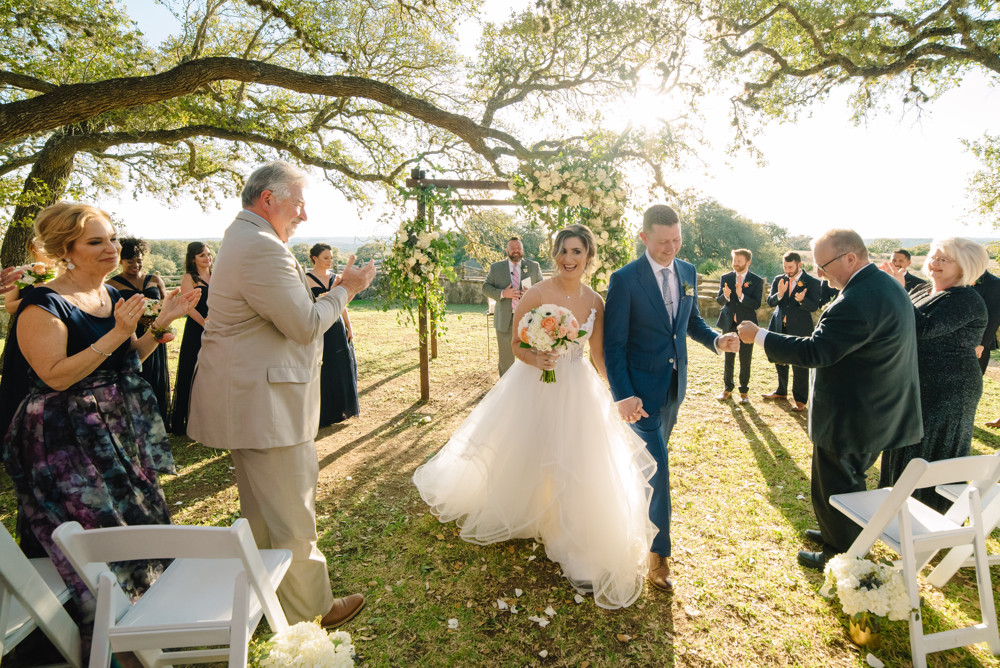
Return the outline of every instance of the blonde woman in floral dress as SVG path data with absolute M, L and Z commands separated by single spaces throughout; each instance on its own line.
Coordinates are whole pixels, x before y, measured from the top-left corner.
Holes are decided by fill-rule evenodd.
M 457 521 L 463 540 L 483 545 L 515 538 L 537 539 L 577 592 L 592 593 L 597 606 L 612 609 L 630 606 L 640 595 L 654 528 L 647 517 L 651 489 L 648 483 L 656 465 L 639 438 L 622 422 L 604 382 L 603 329 L 604 306 L 600 296 L 583 282 L 596 250 L 595 238 L 587 226 L 574 225 L 559 232 L 554 242 L 555 276 L 532 286 L 516 306 L 512 344 L 516 361 L 436 455 L 414 473 L 414 481 L 424 499 L 442 522 Z M 564 355 L 519 347 L 518 325 L 525 314 L 546 303 L 571 309 L 585 333 Z M 538 369 L 556 371 L 556 383 L 542 383 Z M 590 363 L 585 359 L 583 344 L 590 341 Z

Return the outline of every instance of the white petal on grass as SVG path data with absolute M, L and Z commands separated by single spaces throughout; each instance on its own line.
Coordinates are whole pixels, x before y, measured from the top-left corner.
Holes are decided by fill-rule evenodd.
M 556 615 L 556 611 L 550 606 L 548 606 L 545 610 L 544 612 L 547 616 L 552 617 Z
M 505 610 L 509 609 L 509 607 L 507 603 L 501 599 L 497 599 L 497 606 L 499 610 Z
M 538 656 L 544 659 L 545 658 L 549 655 L 548 654 L 547 650 L 541 650 L 538 654 Z
M 799 500 L 805 500 L 805 498 L 803 495 L 799 494 L 796 498 Z
M 575 603 L 579 604 L 583 603 L 585 599 L 581 595 L 577 594 L 574 597 L 574 599 Z
M 515 596 L 519 598 L 523 593 L 523 590 L 519 589 L 520 588 L 515 588 Z
M 884 668 L 884 663 L 872 654 L 868 653 L 866 660 L 869 666 L 873 668 Z
M 451 629 L 458 629 L 459 625 L 457 618 L 452 618 L 448 620 L 448 628 Z

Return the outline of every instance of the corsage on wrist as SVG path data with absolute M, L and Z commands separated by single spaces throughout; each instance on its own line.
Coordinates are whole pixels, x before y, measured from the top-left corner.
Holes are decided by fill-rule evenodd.
M 158 343 L 165 343 L 173 339 L 176 331 L 169 325 L 164 327 L 158 326 L 153 323 L 148 330 L 153 336 L 155 341 Z

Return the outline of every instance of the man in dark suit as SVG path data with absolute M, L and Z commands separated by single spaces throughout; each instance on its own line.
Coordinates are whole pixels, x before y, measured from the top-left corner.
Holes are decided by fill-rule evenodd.
M 514 360 L 511 344 L 513 324 L 513 314 L 517 301 L 532 284 L 540 282 L 542 278 L 540 267 L 537 262 L 524 258 L 523 244 L 519 238 L 513 236 L 507 243 L 506 251 L 508 258 L 492 264 L 482 287 L 483 294 L 496 302 L 494 309 L 494 323 L 499 349 L 498 369 L 501 376 L 510 368 Z
M 747 249 L 736 249 L 731 252 L 733 271 L 723 275 L 720 280 L 720 288 L 716 300 L 723 307 L 716 325 L 724 333 L 735 332 L 738 324 L 746 320 L 757 323 L 757 309 L 761 306 L 764 279 L 760 276 L 748 270 L 752 259 L 752 252 Z M 739 382 L 740 404 L 749 404 L 748 392 L 753 346 L 749 344 L 741 344 L 739 352 L 740 366 Z M 724 366 L 724 391 L 715 398 L 721 401 L 729 400 L 734 389 L 734 370 L 736 354 L 726 352 Z
M 669 530 L 671 511 L 667 444 L 686 390 L 687 354 L 687 335 L 713 351 L 737 352 L 740 339 L 733 333 L 721 335 L 708 326 L 699 314 L 696 271 L 693 265 L 675 258 L 681 246 L 681 226 L 677 214 L 667 205 L 654 205 L 645 212 L 640 236 L 646 247 L 645 254 L 612 274 L 606 300 L 603 337 L 607 373 L 611 390 L 620 414 L 644 441 L 658 468 L 650 481 L 653 490 L 649 510 L 650 519 L 657 529 L 648 557 L 648 578 L 653 587 L 672 592 L 673 586 L 666 558 L 672 554 Z
M 769 331 L 798 336 L 809 336 L 813 330 L 812 314 L 819 306 L 821 295 L 821 282 L 803 271 L 801 256 L 795 252 L 787 252 L 783 258 L 783 272 L 773 279 L 767 303 L 775 308 L 768 325 Z M 802 367 L 793 366 L 792 410 L 799 412 L 806 410 L 808 395 L 808 370 Z M 767 400 L 788 399 L 788 364 L 775 363 L 778 382 L 777 391 L 762 396 Z
M 997 349 L 997 331 L 1000 326 L 1000 279 L 987 271 L 976 281 L 973 287 L 986 303 L 988 316 L 988 322 L 981 345 L 975 349 L 984 375 L 990 361 L 990 351 Z
M 911 264 L 911 253 L 904 249 L 898 249 L 893 252 L 891 263 L 898 269 L 905 269 L 904 280 L 904 289 L 908 292 L 917 287 L 926 283 L 927 281 L 912 274 L 908 270 Z
M 819 304 L 821 308 L 834 300 L 839 294 L 839 290 L 830 286 L 829 281 L 823 279 L 821 283 L 820 299 Z
M 870 263 L 864 242 L 855 231 L 830 230 L 812 243 L 817 271 L 842 293 L 821 316 L 815 331 L 807 338 L 760 330 L 750 322 L 739 326 L 740 339 L 762 345 L 770 359 L 811 368 L 810 389 L 809 435 L 814 445 L 812 461 L 812 504 L 821 530 L 806 532 L 807 537 L 823 545 L 820 552 L 799 551 L 798 558 L 801 565 L 821 570 L 831 557 L 848 549 L 862 529 L 828 504 L 832 495 L 866 490 L 866 473 L 882 451 L 913 445 L 923 437 L 914 309 L 905 291 L 893 278 Z

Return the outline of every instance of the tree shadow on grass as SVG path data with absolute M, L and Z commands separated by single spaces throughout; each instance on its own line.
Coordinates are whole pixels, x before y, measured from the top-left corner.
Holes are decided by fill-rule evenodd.
M 419 363 L 415 363 L 401 368 L 394 373 L 384 377 L 359 391 L 359 397 L 364 396 L 399 377 L 419 368 Z
M 1000 433 L 996 432 L 996 431 L 984 429 L 975 425 L 973 433 L 973 439 L 986 446 L 993 448 L 993 451 L 1000 449 Z M 992 452 L 985 452 L 982 454 L 992 454 Z
M 764 477 L 768 487 L 768 497 L 771 504 L 782 512 L 794 527 L 802 520 L 802 511 L 790 502 L 796 493 L 789 483 L 803 481 L 808 483 L 809 474 L 800 468 L 791 454 L 783 445 L 781 441 L 752 405 L 741 408 L 735 405 L 731 407 L 732 416 L 742 431 Z

